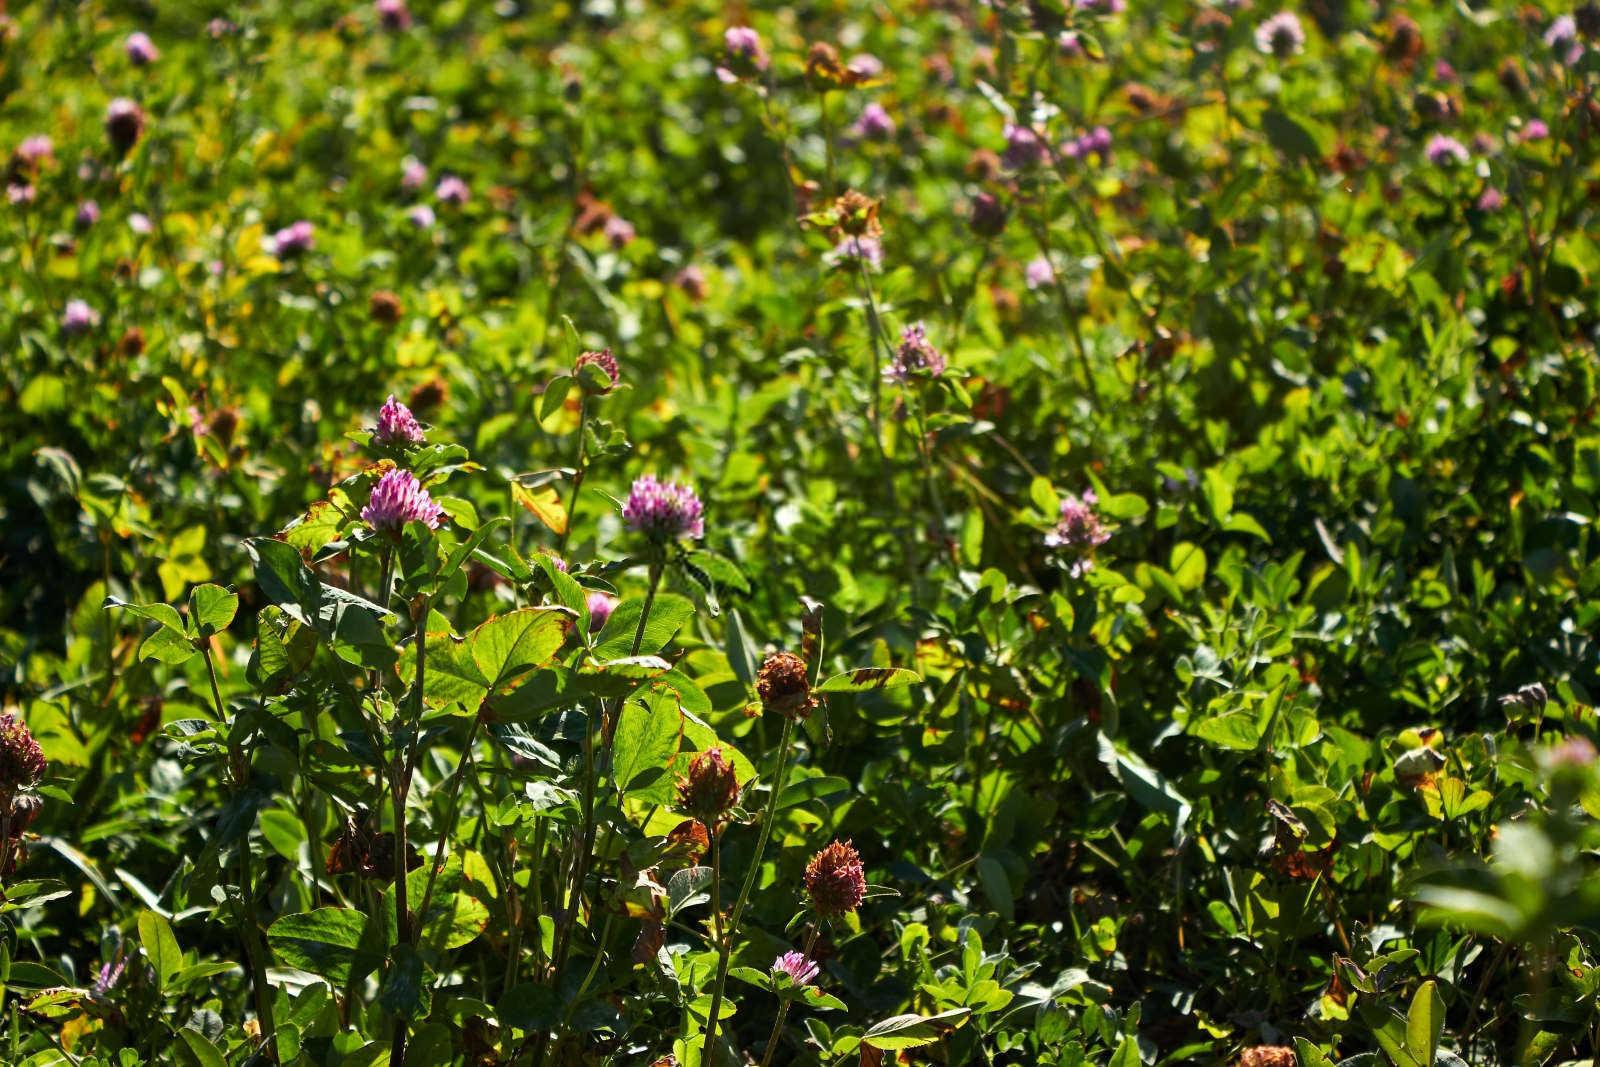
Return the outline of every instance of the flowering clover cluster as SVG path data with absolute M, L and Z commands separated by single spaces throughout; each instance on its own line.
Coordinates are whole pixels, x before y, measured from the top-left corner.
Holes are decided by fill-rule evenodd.
M 410 471 L 391 469 L 382 476 L 372 491 L 368 504 L 362 509 L 361 518 L 379 531 L 396 532 L 410 521 L 419 521 L 435 530 L 443 519 L 443 508 L 433 500 L 427 491 Z
M 1291 11 L 1282 11 L 1271 16 L 1257 26 L 1254 37 L 1258 50 L 1281 59 L 1286 59 L 1303 51 L 1306 40 L 1305 32 L 1297 16 Z
M 804 885 L 813 909 L 819 917 L 826 918 L 842 915 L 857 910 L 865 897 L 866 885 L 863 866 L 859 853 L 849 841 L 841 842 L 836 840 L 817 853 L 807 865 L 804 875 Z
M 311 250 L 314 245 L 314 227 L 308 220 L 299 220 L 273 233 L 266 241 L 267 249 L 272 255 L 282 258 L 298 255 Z
M 771 969 L 774 974 L 786 974 L 796 986 L 807 986 L 813 981 L 819 972 L 819 965 L 801 952 L 789 951 L 779 956 L 774 960 Z
M 919 322 L 903 328 L 900 344 L 890 364 L 884 371 L 884 377 L 904 384 L 919 376 L 939 376 L 946 370 L 947 360 L 927 339 L 924 325 Z
M 373 437 L 376 442 L 387 445 L 420 444 L 424 439 L 423 429 L 409 408 L 390 394 L 379 412 L 377 424 Z
M 1110 535 L 1093 509 L 1099 500 L 1093 490 L 1088 490 L 1080 497 L 1069 494 L 1060 502 L 1058 521 L 1044 539 L 1046 546 L 1065 549 L 1078 554 L 1068 571 L 1076 578 L 1094 568 L 1088 555 L 1093 549 L 1109 540 Z
M 622 516 L 628 528 L 662 541 L 667 541 L 685 538 L 698 539 L 704 536 L 703 506 L 693 489 L 686 485 L 660 481 L 653 475 L 646 474 L 635 480 L 622 510 Z

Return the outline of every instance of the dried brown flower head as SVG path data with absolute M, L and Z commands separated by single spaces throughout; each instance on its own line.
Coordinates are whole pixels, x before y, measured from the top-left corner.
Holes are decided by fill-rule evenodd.
M 794 718 L 805 718 L 816 702 L 811 695 L 806 662 L 791 652 L 781 651 L 773 653 L 766 658 L 758 672 L 756 685 L 763 709 Z
M 730 808 L 738 802 L 739 788 L 735 770 L 720 747 L 713 747 L 695 755 L 690 762 L 687 773 L 679 777 L 676 786 L 679 808 L 710 826 L 715 826 Z

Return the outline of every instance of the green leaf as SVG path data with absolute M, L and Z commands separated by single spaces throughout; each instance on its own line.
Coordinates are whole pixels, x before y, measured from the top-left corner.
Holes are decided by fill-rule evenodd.
M 1173 579 L 1180 588 L 1186 591 L 1197 589 L 1204 583 L 1207 572 L 1207 560 L 1204 550 L 1194 543 L 1184 541 L 1175 545 L 1171 553 L 1169 566 Z
M 979 855 L 976 866 L 979 881 L 987 898 L 1001 918 L 1009 922 L 1014 918 L 1014 896 L 1009 879 L 1002 864 L 991 855 Z
M 1313 1044 L 1304 1038 L 1296 1037 L 1294 1041 L 1301 1067 L 1334 1067 L 1333 1063 Z
M 850 783 L 846 778 L 824 775 L 811 778 L 790 781 L 785 787 L 776 804 L 776 809 L 781 810 L 802 804 L 808 801 L 847 792 L 850 788 Z
M 659 594 L 653 603 L 637 652 L 632 647 L 644 603 L 642 598 L 629 598 L 617 605 L 597 637 L 593 652 L 597 660 L 612 660 L 639 654 L 650 655 L 660 651 L 695 613 L 693 602 L 677 594 Z
M 326 907 L 307 912 L 285 915 L 276 920 L 267 930 L 267 940 L 279 960 L 286 964 L 324 977 L 336 988 L 344 988 L 354 977 L 358 979 L 370 973 L 380 963 L 380 957 L 361 949 L 363 932 L 369 920 L 364 913 L 348 908 Z
M 183 966 L 183 956 L 171 927 L 166 920 L 154 912 L 146 910 L 139 914 L 137 924 L 141 944 L 154 972 L 158 990 L 166 987 L 168 980 Z
M 557 990 L 547 984 L 523 983 L 512 988 L 501 1000 L 496 1010 L 501 1026 L 529 1032 L 554 1026 L 560 1023 L 563 1001 Z
M 562 645 L 573 622 L 573 612 L 561 607 L 531 607 L 492 618 L 475 629 L 467 636 L 467 645 L 473 662 L 490 689 L 498 688 L 525 672 L 548 664 Z
M 219 1050 L 201 1033 L 192 1027 L 184 1027 L 177 1032 L 187 1050 L 201 1067 L 227 1067 L 227 1062 Z
M 906 687 L 919 683 L 922 679 L 916 672 L 902 668 L 876 667 L 860 667 L 828 678 L 815 687 L 815 692 L 834 693 L 871 691 Z
M 190 617 L 200 637 L 208 637 L 212 634 L 226 630 L 235 617 L 239 601 L 235 593 L 216 584 L 206 583 L 195 587 L 190 593 Z
M 1287 160 L 1292 162 L 1317 160 L 1322 156 L 1316 141 L 1305 127 L 1282 111 L 1274 108 L 1262 113 L 1262 128 L 1275 149 Z
M 909 1014 L 898 1015 L 880 1022 L 868 1029 L 862 1038 L 863 1043 L 872 1047 L 888 1051 L 912 1048 L 932 1044 L 971 1014 L 968 1008 L 958 1008 L 932 1016 Z
M 287 543 L 267 538 L 252 538 L 244 541 L 243 546 L 253 562 L 256 581 L 264 596 L 306 625 L 315 625 L 320 598 L 321 583 L 303 561 L 299 551 Z
M 153 631 L 140 646 L 140 659 L 153 659 L 166 664 L 182 664 L 200 653 L 191 640 L 180 632 L 163 627 Z
M 103 604 L 104 609 L 121 608 L 136 616 L 158 623 L 162 628 L 174 631 L 181 636 L 186 636 L 187 632 L 181 617 L 176 609 L 166 603 L 135 604 L 124 601 L 114 596 L 107 596 Z
M 1406 1026 L 1406 1047 L 1418 1063 L 1430 1067 L 1434 1064 L 1444 1023 L 1445 1007 L 1435 981 L 1431 980 L 1422 983 L 1413 997 L 1408 1012 Z
M 411 1021 L 426 1017 L 431 1005 L 431 973 L 417 951 L 408 944 L 402 944 L 395 947 L 392 961 L 379 993 L 379 1004 L 392 1015 Z
M 1244 711 L 1233 711 L 1210 717 L 1190 724 L 1189 733 L 1201 739 L 1224 748 L 1245 751 L 1251 751 L 1257 748 L 1261 739 L 1256 717 L 1253 713 Z
M 574 383 L 574 378 L 569 375 L 558 375 L 548 383 L 540 399 L 539 406 L 539 421 L 544 421 L 561 408 Z
M 678 749 L 683 730 L 683 722 L 676 696 L 670 693 L 653 693 L 647 700 L 628 700 L 622 711 L 614 736 L 612 774 L 619 791 L 626 792 L 670 785 L 666 778 L 669 766 Z

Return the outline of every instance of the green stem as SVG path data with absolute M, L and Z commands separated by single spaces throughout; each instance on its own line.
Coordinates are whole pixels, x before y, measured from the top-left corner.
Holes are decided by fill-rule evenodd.
M 576 509 L 587 466 L 586 443 L 586 427 L 588 416 L 588 395 L 584 393 L 580 403 L 580 419 L 578 429 L 578 450 L 575 465 L 575 472 L 565 516 L 565 524 L 558 541 L 557 555 L 564 557 L 574 524 Z
M 238 918 L 248 966 L 250 970 L 256 1008 L 266 1054 L 271 1062 L 276 1062 L 275 1024 L 260 931 L 255 914 L 253 880 L 248 827 L 239 843 L 240 891 L 238 909 Z M 211 646 L 208 638 L 201 648 L 206 666 L 218 722 L 225 725 L 227 721 Z M 230 747 L 230 768 L 236 791 L 242 793 L 248 774 L 248 759 L 235 741 Z
M 760 868 L 766 846 L 770 838 L 778 800 L 783 788 L 788 759 L 788 751 L 793 729 L 793 719 L 785 715 L 777 753 L 773 785 L 763 817 L 756 848 L 726 929 L 720 939 L 718 967 L 701 1058 L 702 1065 L 710 1065 L 711 1048 L 716 1038 L 719 1015 L 731 958 L 731 945 Z
M 424 893 L 417 913 L 419 925 L 428 912 L 448 838 L 453 829 L 459 813 L 459 801 L 462 783 L 465 777 L 478 731 L 485 718 L 487 706 L 486 700 L 474 718 L 452 777 L 451 791 L 448 798 L 446 817 L 441 827 L 435 846 Z
M 429 608 L 427 598 L 423 596 L 413 629 L 413 639 L 416 645 L 417 661 L 413 691 L 416 710 L 411 720 L 412 736 L 404 762 L 396 755 L 394 777 L 391 788 L 394 835 L 394 881 L 396 904 L 396 923 L 397 943 L 415 946 L 420 933 L 412 924 L 408 903 L 408 834 L 406 810 L 422 715 L 426 657 L 426 621 Z M 390 1061 L 391 1067 L 403 1067 L 408 1026 L 405 1018 L 398 1014 L 394 1020 Z
M 792 998 L 783 996 L 780 1000 L 778 1012 L 759 1067 L 769 1067 L 783 1029 Z M 808 933 L 806 941 L 801 954 L 809 961 L 819 933 L 818 928 L 814 927 Z

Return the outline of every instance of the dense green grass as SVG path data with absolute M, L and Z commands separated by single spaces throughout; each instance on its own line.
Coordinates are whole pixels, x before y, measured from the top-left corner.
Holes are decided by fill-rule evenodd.
M 0 486 L 0 1052 L 3 1063 L 820 1064 L 1589 1064 L 1600 1032 L 1600 775 L 1594 765 L 1600 432 L 1596 431 L 1597 10 L 1325 0 L 1287 17 L 1262 4 L 828 3 L 748 11 L 704 3 L 418 4 L 414 7 L 27 4 L 4 17 Z M 704 520 L 651 498 L 642 475 L 691 486 Z M 439 506 L 428 507 L 390 508 L 399 467 Z

